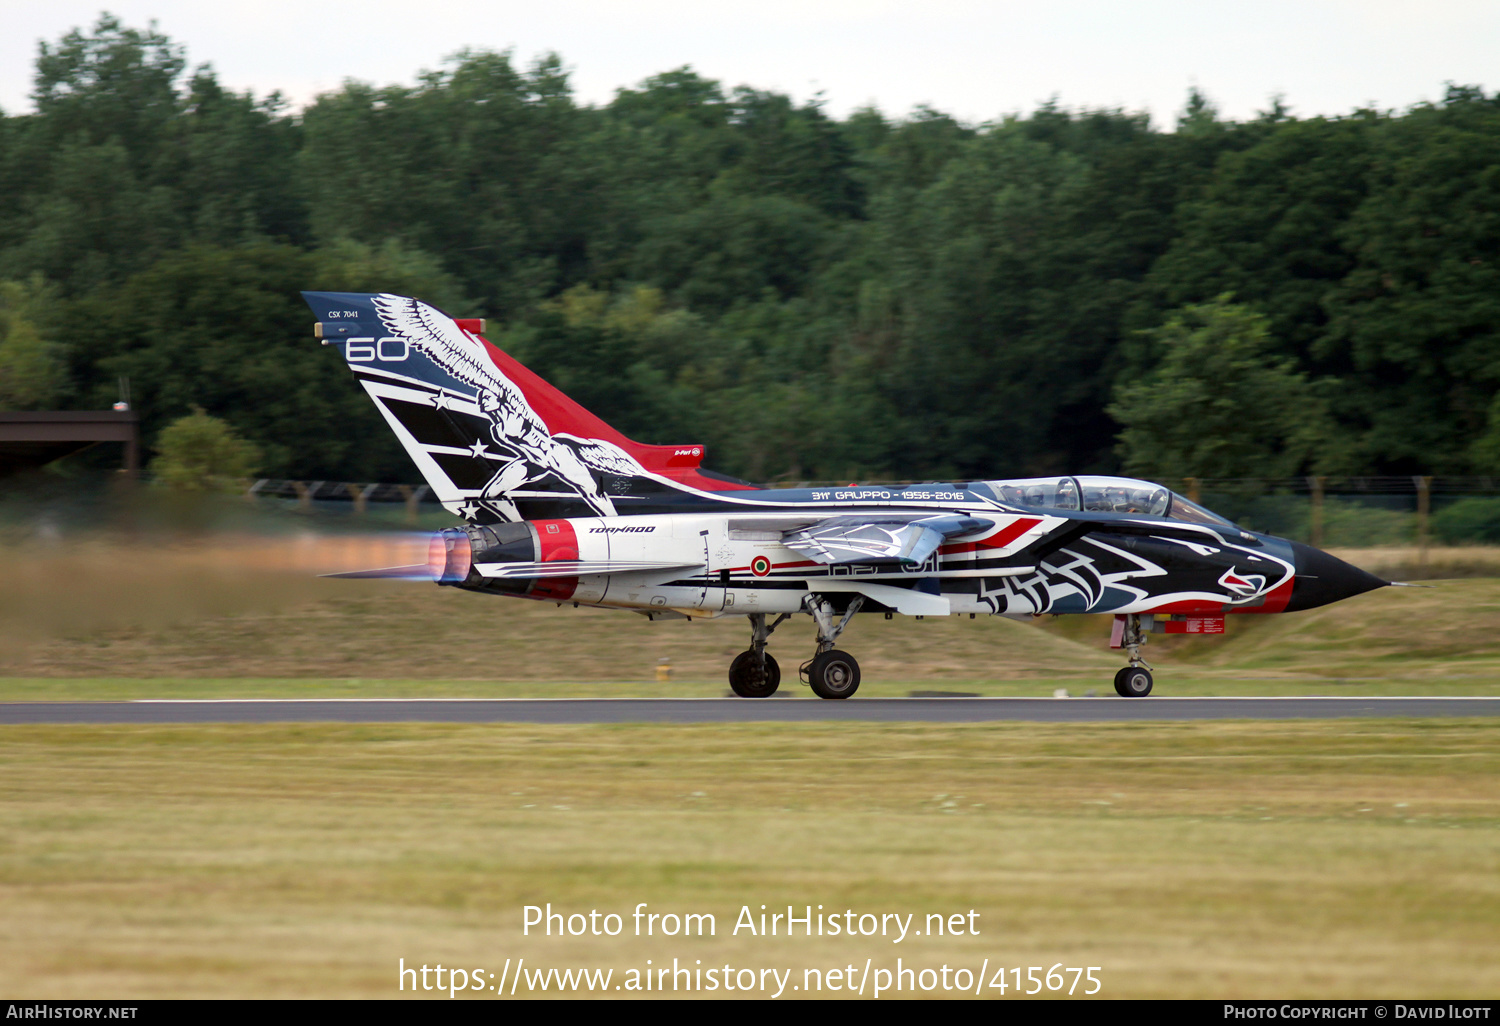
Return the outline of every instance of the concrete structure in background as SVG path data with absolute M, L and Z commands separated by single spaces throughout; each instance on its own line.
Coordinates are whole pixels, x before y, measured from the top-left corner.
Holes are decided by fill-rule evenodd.
M 0 412 L 0 477 L 38 467 L 104 442 L 124 443 L 122 470 L 133 480 L 139 474 L 139 419 L 136 412 L 129 410 L 101 411 Z

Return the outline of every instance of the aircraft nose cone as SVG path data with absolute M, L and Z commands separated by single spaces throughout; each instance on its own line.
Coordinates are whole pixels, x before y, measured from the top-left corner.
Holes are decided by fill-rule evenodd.
M 1296 571 L 1295 582 L 1286 611 L 1294 611 L 1321 606 L 1386 586 L 1388 582 L 1316 548 L 1292 541 Z

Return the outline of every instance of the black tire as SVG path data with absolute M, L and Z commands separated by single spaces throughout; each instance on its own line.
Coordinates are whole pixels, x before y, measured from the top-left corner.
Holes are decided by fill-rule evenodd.
M 1122 698 L 1144 698 L 1152 692 L 1153 678 L 1151 672 L 1143 667 L 1127 667 L 1116 672 L 1114 680 L 1115 689 Z
M 752 649 L 738 654 L 731 664 L 729 671 L 729 683 L 735 694 L 744 698 L 765 698 L 775 693 L 779 686 L 781 675 L 778 663 L 769 653 L 764 653 L 764 664 L 757 660 Z
M 815 694 L 824 699 L 847 699 L 857 691 L 861 677 L 858 662 L 849 654 L 836 649 L 817 654 L 808 666 L 809 683 Z

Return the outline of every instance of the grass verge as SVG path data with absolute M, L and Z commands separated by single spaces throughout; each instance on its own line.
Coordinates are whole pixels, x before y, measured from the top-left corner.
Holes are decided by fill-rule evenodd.
M 1284 723 L 691 726 L 282 725 L 203 727 L 11 727 L 0 732 L 0 990 L 29 997 L 396 996 L 396 961 L 489 968 L 523 955 L 532 966 L 627 968 L 675 958 L 738 966 L 895 965 L 1100 965 L 1107 997 L 1486 997 L 1500 988 L 1500 801 L 1496 726 L 1472 720 Z M 757 939 L 729 933 L 741 905 L 765 905 L 913 913 L 978 911 L 979 937 Z M 522 938 L 521 906 L 550 902 L 563 910 L 714 912 L 715 938 Z

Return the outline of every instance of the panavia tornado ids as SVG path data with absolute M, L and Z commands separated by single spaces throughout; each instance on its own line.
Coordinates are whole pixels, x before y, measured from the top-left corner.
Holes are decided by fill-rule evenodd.
M 820 698 L 845 699 L 857 692 L 861 671 L 853 655 L 834 647 L 857 614 L 929 616 L 1113 613 L 1113 645 L 1129 655 L 1113 683 L 1121 697 L 1149 696 L 1154 678 L 1140 651 L 1150 633 L 1221 633 L 1226 614 L 1270 614 L 1317 607 L 1390 584 L 1305 544 L 1247 530 L 1158 484 L 1116 477 L 1077 476 L 884 486 L 765 489 L 702 469 L 703 445 L 647 446 L 626 438 L 483 338 L 483 321 L 456 319 L 417 299 L 387 294 L 305 292 L 322 344 L 335 345 L 445 507 L 466 522 L 432 538 L 428 565 L 365 571 L 343 577 L 428 577 L 440 585 L 482 593 L 635 611 L 651 619 L 748 617 L 750 642 L 729 666 L 729 685 L 742 698 L 765 698 L 779 689 L 781 669 L 766 647 L 773 630 L 797 613 L 817 623 L 816 649 L 799 674 Z

